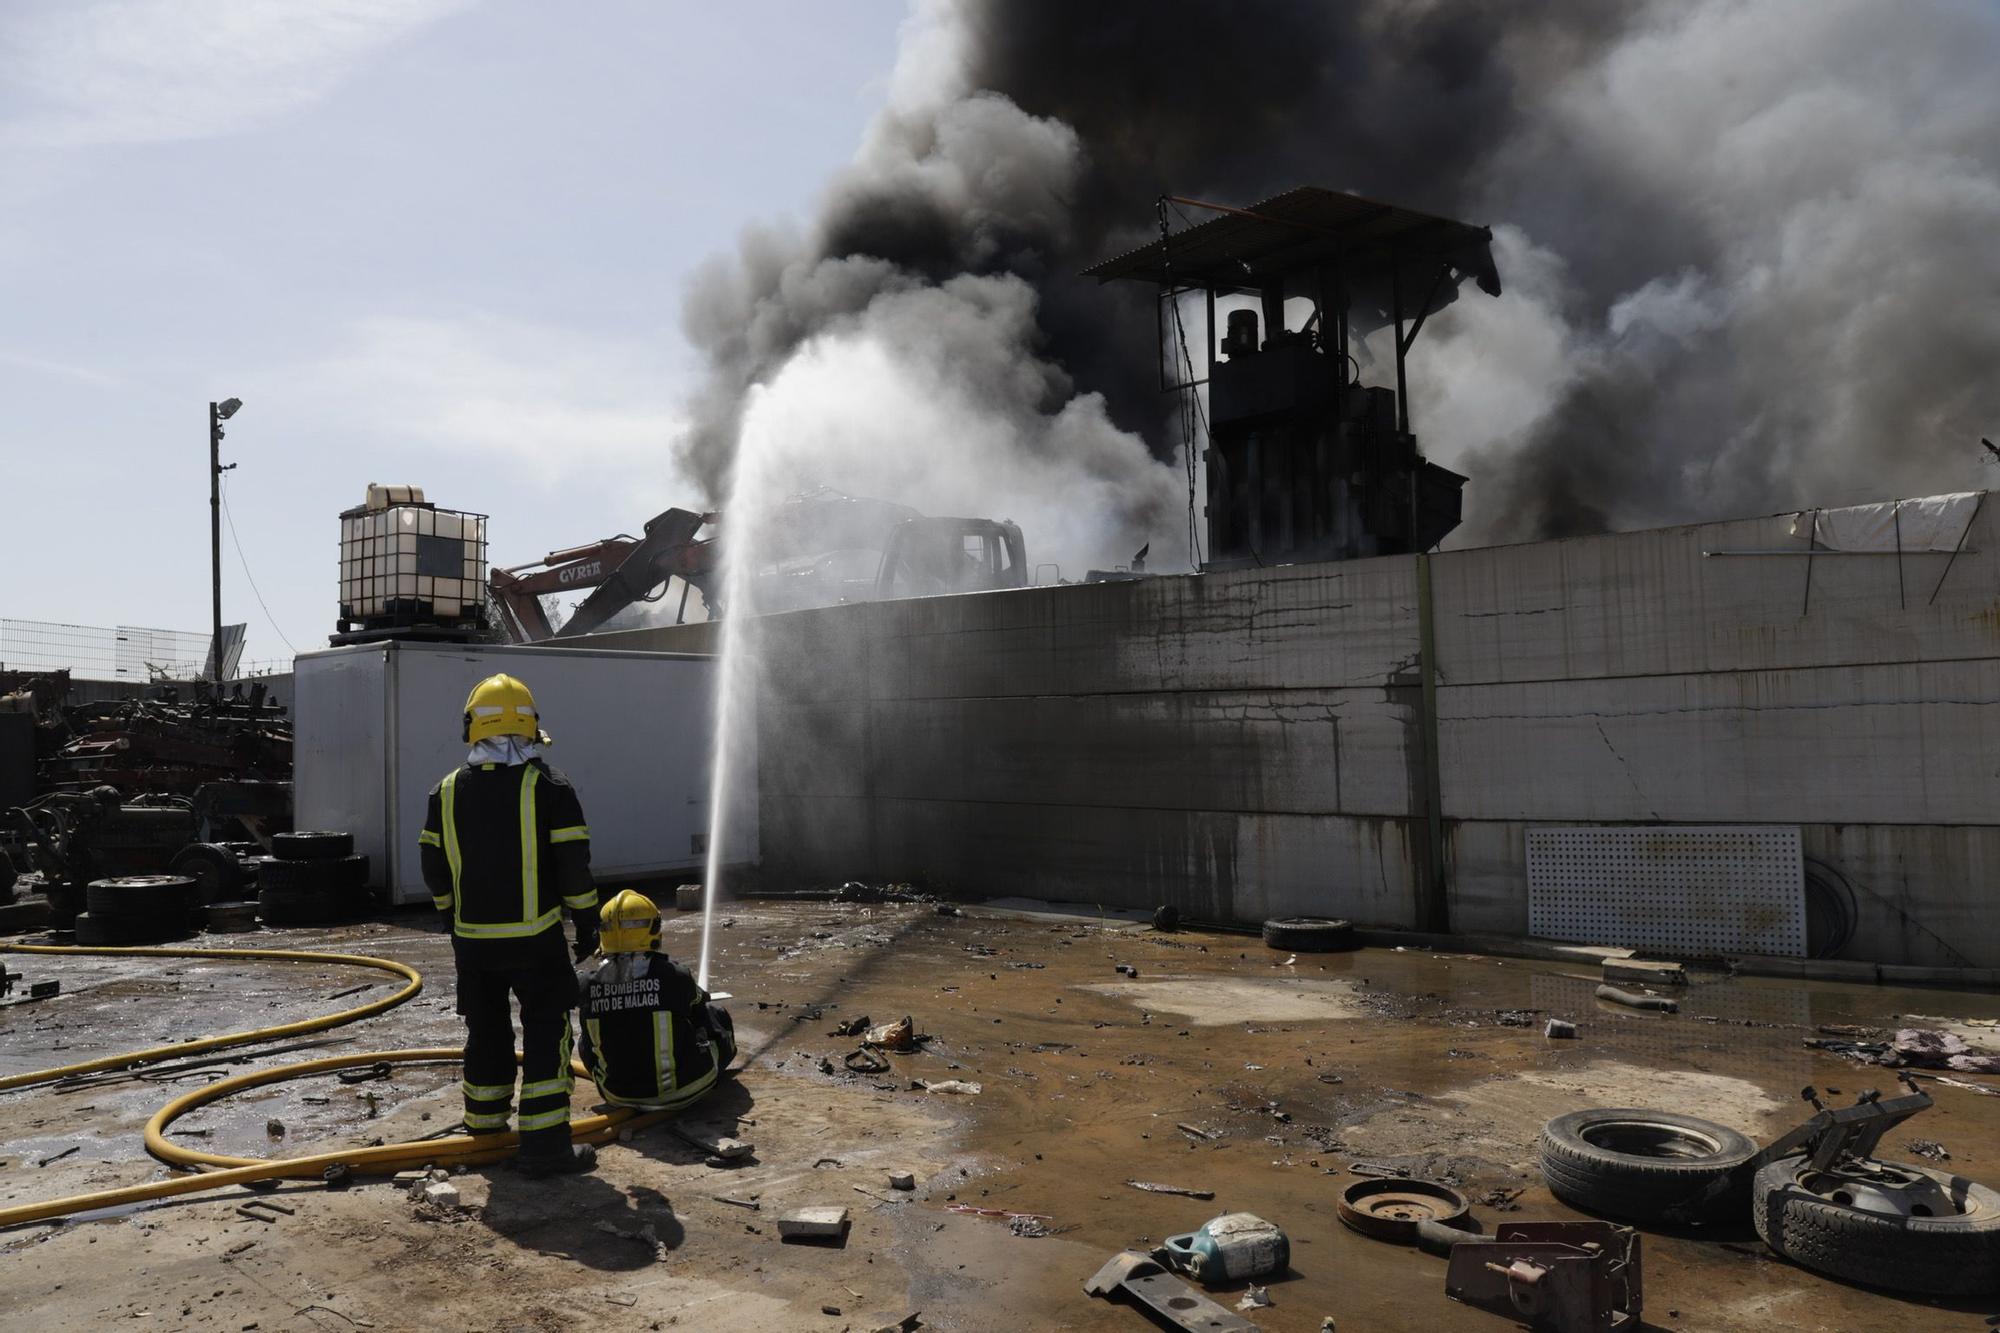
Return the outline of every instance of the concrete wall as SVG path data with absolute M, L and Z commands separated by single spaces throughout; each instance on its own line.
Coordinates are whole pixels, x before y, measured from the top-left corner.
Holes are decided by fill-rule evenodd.
M 1199 916 L 1247 921 L 1302 912 L 1413 926 L 1426 873 L 1416 560 L 1397 558 L 832 608 L 760 622 L 761 813 L 766 869 L 779 879 L 928 878 L 970 891 L 1074 898 L 1135 907 L 1170 901 Z M 2000 920 L 1991 886 L 2000 867 L 2000 511 L 1984 507 L 1941 588 L 1946 554 L 1734 556 L 1705 553 L 1795 548 L 1788 516 L 1440 554 L 1431 559 L 1442 807 L 1452 928 L 1520 934 L 1527 930 L 1524 831 L 1531 823 L 1771 823 L 1800 825 L 1807 854 L 1835 866 L 1854 883 L 1861 919 L 1847 956 L 1930 965 L 2000 965 Z M 669 629 L 617 636 L 620 646 L 687 647 Z

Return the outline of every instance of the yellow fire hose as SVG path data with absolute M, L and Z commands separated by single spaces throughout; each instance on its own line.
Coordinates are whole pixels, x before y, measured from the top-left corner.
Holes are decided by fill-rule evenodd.
M 226 1078 L 174 1098 L 151 1117 L 143 1131 L 146 1150 L 173 1166 L 222 1168 L 140 1185 L 99 1191 L 0 1210 L 0 1228 L 265 1180 L 318 1177 L 329 1167 L 343 1164 L 356 1171 L 387 1174 L 435 1163 L 481 1164 L 511 1156 L 519 1142 L 516 1134 L 462 1135 L 275 1159 L 246 1158 L 203 1152 L 171 1143 L 167 1127 L 187 1112 L 240 1091 L 293 1078 L 380 1063 L 455 1062 L 463 1058 L 460 1048 L 444 1047 L 332 1056 Z M 407 976 L 411 984 L 394 996 L 332 1016 L 141 1051 L 18 1076 L 0 1083 L 0 1089 L 28 1086 L 70 1075 L 154 1062 L 194 1052 L 320 1030 L 369 1016 L 415 996 L 422 988 L 421 974 L 401 963 L 359 956 L 275 950 L 212 950 L 157 948 L 67 948 L 60 946 L 0 945 L 0 952 L 119 954 L 326 962 L 372 966 Z M 573 1142 L 599 1142 L 623 1128 L 638 1128 L 666 1117 L 668 1112 L 639 1112 L 622 1108 L 574 1120 L 570 1129 Z M 580 1062 L 572 1061 L 573 1072 L 588 1077 Z
M 408 984 L 396 993 L 338 1013 L 286 1024 L 220 1035 L 0 1078 L 0 1093 L 72 1076 L 118 1069 L 235 1046 L 325 1030 L 378 1014 L 416 997 L 424 986 L 419 971 L 403 963 L 371 956 L 270 949 L 210 949 L 159 947 L 96 947 L 0 944 L 0 953 L 206 958 L 229 961 L 266 960 L 362 966 L 404 977 Z

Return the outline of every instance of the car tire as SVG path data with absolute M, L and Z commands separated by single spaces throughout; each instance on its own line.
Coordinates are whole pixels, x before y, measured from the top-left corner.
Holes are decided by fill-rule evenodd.
M 1809 1166 L 1806 1156 L 1796 1154 L 1768 1163 L 1755 1174 L 1753 1216 L 1758 1234 L 1773 1251 L 1803 1267 L 1831 1277 L 1868 1286 L 1932 1296 L 1975 1297 L 2000 1293 L 2000 1192 L 1951 1173 L 1908 1163 L 1894 1165 L 1937 1181 L 1967 1211 L 1955 1216 L 1902 1216 L 1844 1204 L 1805 1188 L 1799 1178 Z
M 1748 1136 L 1727 1127 L 1690 1116 L 1637 1108 L 1594 1108 L 1551 1118 L 1540 1135 L 1539 1154 L 1544 1180 L 1555 1196 L 1584 1211 L 1635 1222 L 1697 1225 L 1741 1217 L 1750 1204 L 1750 1162 L 1759 1149 Z
M 1295 952 L 1328 952 L 1355 948 L 1352 923 L 1344 919 L 1298 918 L 1267 919 L 1262 926 L 1262 939 L 1270 948 Z
M 300 831 L 272 835 L 272 855 L 287 861 L 315 861 L 346 857 L 353 853 L 353 838 L 350 833 L 323 831 Z
M 195 881 L 199 900 L 204 904 L 235 899 L 244 884 L 244 873 L 240 859 L 233 852 L 218 844 L 192 843 L 179 850 L 168 863 L 171 873 L 187 876 Z
M 117 916 L 146 917 L 186 916 L 200 906 L 196 881 L 185 875 L 141 875 L 94 880 L 85 890 L 85 911 L 99 919 Z
M 344 855 L 339 857 L 302 861 L 267 858 L 257 863 L 257 880 L 260 893 L 269 890 L 323 891 L 327 892 L 344 891 L 359 897 L 367 879 L 368 857 L 360 855 Z

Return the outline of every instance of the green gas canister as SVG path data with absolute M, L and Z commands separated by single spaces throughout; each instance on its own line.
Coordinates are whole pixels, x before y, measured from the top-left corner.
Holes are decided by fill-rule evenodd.
M 1254 1278 L 1283 1272 L 1289 1264 L 1289 1239 L 1275 1224 L 1249 1213 L 1229 1213 L 1212 1219 L 1195 1232 L 1168 1237 L 1153 1257 L 1207 1285 Z

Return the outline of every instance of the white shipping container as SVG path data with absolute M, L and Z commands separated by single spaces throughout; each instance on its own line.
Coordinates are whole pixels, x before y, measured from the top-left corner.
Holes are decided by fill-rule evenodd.
M 609 650 L 387 641 L 302 654 L 295 662 L 295 822 L 300 829 L 348 830 L 370 862 L 370 880 L 398 904 L 428 903 L 417 843 L 432 786 L 467 757 L 462 735 L 464 702 L 473 685 L 496 672 L 515 675 L 533 690 L 544 729 L 555 741 L 544 757 L 576 786 L 591 830 L 592 866 L 598 881 L 698 881 L 703 873 L 710 811 L 711 739 L 717 664 L 711 656 Z M 750 752 L 733 773 L 727 864 L 746 865 L 757 858 L 756 759 Z

